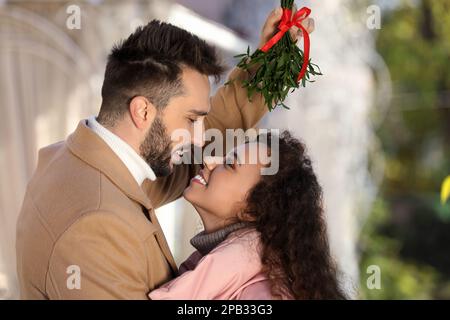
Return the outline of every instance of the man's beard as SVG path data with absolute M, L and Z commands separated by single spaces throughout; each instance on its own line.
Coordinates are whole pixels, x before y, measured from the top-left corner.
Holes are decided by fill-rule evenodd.
M 140 146 L 140 151 L 142 156 L 154 172 L 157 177 L 163 177 L 169 175 L 172 171 L 170 166 L 171 154 L 171 139 L 167 132 L 167 129 L 163 122 L 161 117 L 157 115 L 153 122 L 149 131 L 143 142 Z

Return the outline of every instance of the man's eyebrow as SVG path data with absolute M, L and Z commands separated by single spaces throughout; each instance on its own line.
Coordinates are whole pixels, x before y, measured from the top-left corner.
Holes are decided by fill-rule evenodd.
M 200 110 L 192 109 L 187 112 L 190 112 L 196 115 L 201 116 L 205 116 L 209 113 L 208 112 Z

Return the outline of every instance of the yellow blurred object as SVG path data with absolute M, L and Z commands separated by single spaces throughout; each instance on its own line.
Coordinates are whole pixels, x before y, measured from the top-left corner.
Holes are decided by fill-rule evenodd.
M 446 178 L 442 184 L 441 193 L 441 203 L 444 205 L 450 196 L 450 175 L 446 177 Z

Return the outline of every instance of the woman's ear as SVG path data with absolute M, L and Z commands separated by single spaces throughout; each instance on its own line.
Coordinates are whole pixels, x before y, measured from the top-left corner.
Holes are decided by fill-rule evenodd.
M 153 122 L 154 118 L 156 117 L 157 111 L 156 107 L 146 98 L 142 96 L 136 96 L 130 101 L 129 108 L 130 113 L 132 121 L 138 129 L 146 131 L 150 127 Z

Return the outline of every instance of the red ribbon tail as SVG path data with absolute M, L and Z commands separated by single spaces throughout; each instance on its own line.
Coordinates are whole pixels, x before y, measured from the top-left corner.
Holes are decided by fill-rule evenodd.
M 310 40 L 309 35 L 305 28 L 300 24 L 297 26 L 302 30 L 304 39 L 304 55 L 303 64 L 297 79 L 297 82 L 301 82 L 300 81 L 304 76 L 307 70 L 308 64 L 309 64 L 310 46 Z

